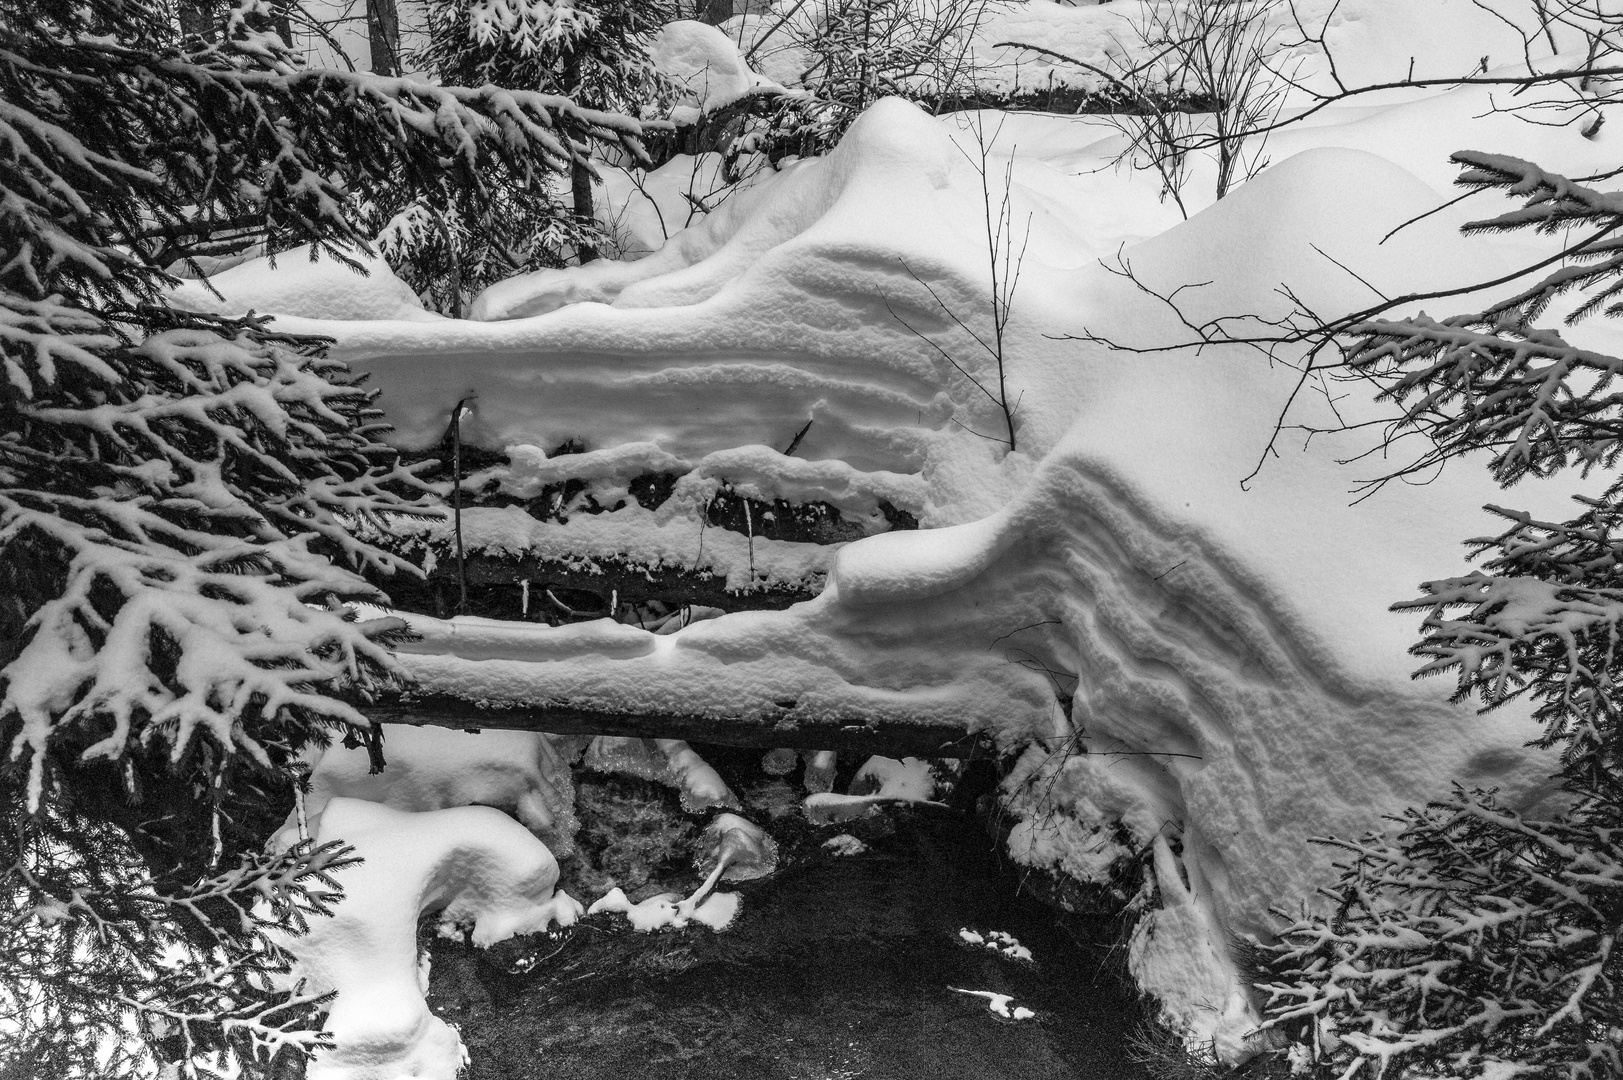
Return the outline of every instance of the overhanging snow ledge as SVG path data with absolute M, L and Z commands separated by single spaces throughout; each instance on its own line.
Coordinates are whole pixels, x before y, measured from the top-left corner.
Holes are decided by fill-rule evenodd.
M 868 755 L 961 758 L 985 756 L 996 753 L 988 736 L 959 723 L 868 718 L 828 718 L 797 715 L 793 706 L 759 716 L 715 716 L 672 712 L 632 713 L 581 708 L 564 703 L 477 702 L 446 694 L 401 694 L 364 709 L 370 718 L 381 723 L 440 726 L 476 730 L 487 728 L 535 731 L 553 734 L 590 734 L 670 739 L 742 747 L 830 750 Z

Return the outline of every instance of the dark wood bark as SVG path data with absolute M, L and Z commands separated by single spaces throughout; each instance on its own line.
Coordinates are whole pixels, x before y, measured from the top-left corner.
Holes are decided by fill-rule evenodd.
M 574 215 L 583 233 L 588 234 L 595 226 L 595 216 L 592 174 L 584 163 L 576 161 L 571 163 L 571 181 Z M 595 245 L 582 240 L 577 246 L 579 261 L 583 265 L 599 258 L 601 254 Z
M 584 162 L 572 161 L 570 170 L 573 216 L 584 238 L 595 229 L 595 210 L 591 171 Z M 581 84 L 581 67 L 578 54 L 571 52 L 563 58 L 563 72 L 564 92 L 582 105 L 592 105 Z M 582 239 L 576 244 L 579 263 L 583 265 L 600 258 L 597 246 Z
M 679 739 L 690 742 L 769 749 L 780 747 L 869 755 L 961 758 L 986 756 L 993 753 L 985 736 L 948 723 L 865 722 L 859 718 L 836 720 L 796 719 L 791 706 L 774 715 L 762 717 L 713 717 L 671 713 L 629 714 L 583 709 L 561 704 L 490 706 L 446 695 L 396 696 L 363 709 L 376 722 L 440 726 L 476 730 L 484 728 L 537 731 L 555 734 L 584 734 Z
M 197 36 L 210 43 L 218 39 L 218 18 L 212 0 L 179 0 L 176 10 L 182 33 L 188 36 Z
M 371 70 L 376 74 L 388 76 L 400 75 L 398 17 L 396 0 L 366 0 L 366 11 L 371 59 Z
M 544 591 L 550 588 L 562 603 L 585 617 L 609 616 L 611 603 L 640 605 L 655 601 L 675 606 L 683 604 L 720 608 L 725 611 L 778 610 L 815 597 L 816 588 L 778 586 L 728 592 L 725 577 L 617 558 L 600 558 L 590 563 L 524 556 L 498 556 L 475 551 L 467 554 L 465 561 L 468 598 L 464 613 L 516 621 L 569 621 L 570 617 Z M 426 579 L 392 579 L 383 583 L 394 608 L 446 618 L 457 613 L 461 589 L 454 558 L 444 558 Z M 523 582 L 529 581 L 527 611 Z

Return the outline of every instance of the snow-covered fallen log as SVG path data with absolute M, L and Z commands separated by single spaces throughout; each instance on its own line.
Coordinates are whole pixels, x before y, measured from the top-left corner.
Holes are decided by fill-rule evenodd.
M 964 726 L 929 722 L 869 721 L 859 713 L 831 719 L 797 717 L 792 709 L 778 709 L 751 716 L 665 712 L 635 713 L 585 709 L 557 702 L 511 702 L 490 699 L 470 700 L 452 695 L 416 694 L 383 700 L 367 709 L 367 715 L 382 723 L 500 731 L 544 732 L 555 735 L 598 735 L 666 739 L 768 749 L 780 747 L 870 755 L 963 758 L 985 752 L 986 741 Z
M 1378 467 L 1343 463 L 1367 450 L 1385 414 L 1354 384 L 1302 388 L 1295 357 L 1218 350 L 1116 351 L 1087 332 L 1139 347 L 1171 346 L 1188 335 L 1170 308 L 1120 276 L 1116 252 L 1147 287 L 1178 295 L 1195 321 L 1244 312 L 1282 318 L 1293 298 L 1329 314 L 1369 303 L 1368 281 L 1393 294 L 1504 271 L 1526 254 L 1503 243 L 1460 240 L 1449 211 L 1386 234 L 1443 201 L 1431 183 L 1466 128 L 1489 140 L 1582 173 L 1607 168 L 1606 150 L 1498 115 L 1471 89 L 1282 133 L 1274 166 L 1186 223 L 1131 176 L 1106 172 L 1115 134 L 1080 122 L 1011 117 L 987 163 L 1009 182 L 1015 220 L 1033 222 L 1007 345 L 1022 448 L 1016 454 L 976 433 L 996 426 L 984 389 L 998 378 L 942 310 L 985 319 L 985 212 L 973 138 L 895 101 L 876 104 L 828 158 L 800 163 L 738 195 L 644 260 L 504 282 L 480 310 L 513 319 L 491 323 L 289 320 L 289 328 L 334 334 L 340 353 L 373 374 L 404 444 L 432 445 L 453 401 L 480 393 L 465 434 L 489 447 L 551 447 L 580 435 L 595 449 L 650 442 L 689 462 L 738 443 L 780 446 L 814 417 L 800 456 L 917 479 L 920 531 L 872 535 L 839 549 L 818 598 L 780 611 L 731 613 L 659 638 L 603 622 L 558 635 L 458 623 L 459 644 L 429 640 L 400 659 L 425 688 L 462 701 L 553 706 L 598 715 L 724 717 L 730 727 L 797 722 L 769 744 L 794 747 L 797 731 L 859 717 L 881 725 L 981 732 L 1022 756 L 1004 788 L 1013 857 L 1085 882 L 1108 882 L 1132 858 L 1148 867 L 1133 973 L 1193 1040 L 1236 1058 L 1257 1019 L 1227 942 L 1276 929 L 1269 907 L 1308 898 L 1330 869 L 1312 835 L 1358 836 L 1404 806 L 1447 792 L 1450 781 L 1498 788 L 1512 804 L 1536 803 L 1542 767 L 1521 744 L 1535 732 L 1515 705 L 1485 717 L 1448 701 L 1449 686 L 1410 680 L 1415 621 L 1388 608 L 1460 563 L 1459 540 L 1487 529 L 1480 505 L 1502 499 L 1494 483 L 1462 462 L 1423 486 L 1394 485 L 1354 506 L 1347 490 Z M 1270 442 L 1287 401 L 1294 421 L 1347 430 Z M 1517 493 L 1528 505 L 1555 505 L 1553 491 L 1530 483 Z M 697 548 L 699 521 L 667 526 Z
M 547 847 L 506 814 L 488 807 L 472 806 L 412 813 L 357 799 L 334 798 L 325 807 L 317 837 L 322 842 L 342 838 L 363 860 L 343 875 L 344 896 L 331 918 L 311 919 L 309 933 L 283 943 L 298 960 L 292 976 L 303 981 L 305 993 L 336 993 L 326 1023 L 335 1046 L 318 1054 L 307 1070 L 310 1080 L 396 1080 L 419 1077 L 448 1080 L 459 1071 L 467 1056 L 456 1030 L 430 1012 L 425 1001 L 429 973 L 418 955 L 417 926 L 420 915 L 437 913 L 444 924 L 467 929 L 474 944 L 485 947 L 518 934 L 541 932 L 553 924 L 570 925 L 582 914 L 582 906 L 556 886 L 559 866 Z

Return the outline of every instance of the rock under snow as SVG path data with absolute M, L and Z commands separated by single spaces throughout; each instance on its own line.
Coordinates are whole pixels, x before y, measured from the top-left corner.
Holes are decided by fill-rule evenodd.
M 350 268 L 329 255 L 314 255 L 308 245 L 270 256 L 251 259 L 202 281 L 184 281 L 171 290 L 169 301 L 179 308 L 236 317 L 254 311 L 262 315 L 284 315 L 311 319 L 353 321 L 357 320 L 436 321 L 441 317 L 426 311 L 416 294 L 377 256 L 352 251 L 349 256 L 361 269 Z
M 693 20 L 678 20 L 666 24 L 656 33 L 649 47 L 649 55 L 658 71 L 672 80 L 678 88 L 677 106 L 699 113 L 711 112 L 758 88 L 776 88 L 776 84 L 752 71 L 733 40 L 713 25 Z
M 541 733 L 490 729 L 475 733 L 446 728 L 384 724 L 385 770 L 371 774 L 369 753 L 362 747 L 348 748 L 337 742 L 320 752 L 311 769 L 305 808 L 309 831 L 316 832 L 328 803 L 335 798 L 361 799 L 415 812 L 477 804 L 509 811 L 558 856 L 567 856 L 573 849 L 577 822 L 569 760 L 579 755 L 580 740 Z M 298 839 L 296 811 L 275 837 L 278 844 L 289 845 Z
M 559 865 L 543 843 L 505 814 L 489 807 L 468 807 L 412 813 L 340 796 L 327 803 L 316 839 L 320 844 L 339 839 L 352 846 L 363 862 L 339 872 L 344 893 L 331 918 L 312 918 L 308 934 L 283 942 L 297 960 L 293 974 L 309 993 L 336 992 L 325 1024 L 336 1045 L 318 1054 L 308 1068 L 309 1080 L 454 1080 L 466 1058 L 456 1030 L 430 1013 L 425 1001 L 428 973 L 417 952 L 418 917 L 437 912 L 443 922 L 470 928 L 472 943 L 484 947 L 520 934 L 573 923 L 582 913 L 581 905 L 556 887 Z

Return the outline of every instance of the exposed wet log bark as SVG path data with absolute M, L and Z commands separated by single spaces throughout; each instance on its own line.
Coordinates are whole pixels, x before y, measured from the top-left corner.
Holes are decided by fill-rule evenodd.
M 475 730 L 484 728 L 539 731 L 554 734 L 585 734 L 677 739 L 693 742 L 767 749 L 781 747 L 869 755 L 961 758 L 985 756 L 991 753 L 986 736 L 944 723 L 865 722 L 859 719 L 831 720 L 797 718 L 791 705 L 776 715 L 761 717 L 713 717 L 669 713 L 629 714 L 578 708 L 564 704 L 485 705 L 447 695 L 400 696 L 363 709 L 371 719 L 384 723 L 443 726 Z
M 811 588 L 774 585 L 739 591 L 727 590 L 725 577 L 678 568 L 654 566 L 624 558 L 595 559 L 591 562 L 477 553 L 467 555 L 468 614 L 519 621 L 559 623 L 575 620 L 559 607 L 559 603 L 587 618 L 606 617 L 612 605 L 658 603 L 712 607 L 727 610 L 780 610 L 817 595 Z M 424 580 L 394 579 L 385 585 L 394 608 L 447 617 L 456 612 L 459 589 L 454 562 L 446 561 Z M 523 582 L 529 581 L 527 607 Z M 551 588 L 556 602 L 546 594 Z

